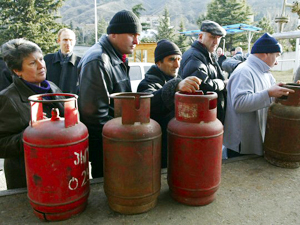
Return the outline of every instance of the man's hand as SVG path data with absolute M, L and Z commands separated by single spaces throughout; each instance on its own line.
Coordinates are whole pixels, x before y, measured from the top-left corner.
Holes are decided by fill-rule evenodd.
M 195 76 L 190 76 L 181 81 L 177 86 L 176 92 L 177 91 L 187 92 L 190 93 L 194 93 L 195 91 L 200 89 L 201 79 Z
M 224 81 L 225 86 L 227 86 L 229 79 L 227 79 L 225 80 Z
M 300 84 L 300 80 L 298 80 L 297 79 L 296 84 Z
M 287 96 L 290 94 L 288 93 L 292 93 L 296 92 L 294 90 L 282 87 L 283 83 L 279 83 L 279 84 L 274 85 L 268 89 L 268 93 L 270 97 L 280 97 L 284 95 Z

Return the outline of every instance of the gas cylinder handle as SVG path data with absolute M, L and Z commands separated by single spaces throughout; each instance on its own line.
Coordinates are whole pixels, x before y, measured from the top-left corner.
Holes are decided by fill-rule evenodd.
M 155 95 L 147 93 L 139 92 L 135 93 L 127 92 L 123 92 L 119 93 L 114 93 L 108 96 L 111 98 L 116 99 L 133 99 L 137 97 L 138 96 L 140 98 L 150 98 L 154 96 Z
M 280 96 L 282 97 L 275 98 L 275 103 L 280 103 L 287 106 L 299 106 L 300 104 L 300 86 L 299 84 L 291 83 L 287 83 L 282 86 L 283 87 L 288 88 L 293 90 L 296 92 L 292 93 L 288 93 L 290 94 L 286 96 Z
M 125 124 L 133 124 L 136 122 L 145 123 L 149 123 L 150 121 L 150 98 L 153 97 L 153 94 L 137 92 L 138 93 L 125 92 L 121 92 L 119 93 L 115 93 L 110 95 L 109 97 L 113 99 L 114 99 L 114 116 L 117 117 L 122 117 L 122 123 Z
M 51 93 L 47 94 L 39 94 L 30 96 L 28 99 L 30 101 L 31 109 L 31 121 L 30 125 L 33 126 L 35 122 L 44 119 L 43 108 L 43 103 L 45 103 L 64 102 L 64 108 L 65 128 L 73 126 L 78 123 L 79 119 L 78 110 L 78 106 L 77 102 L 78 96 L 74 94 L 64 93 Z M 61 96 L 68 97 L 70 98 L 60 99 L 46 100 L 42 98 L 45 97 L 51 97 L 54 96 Z
M 186 121 L 194 123 L 198 123 L 202 121 L 206 122 L 215 120 L 216 114 L 217 103 L 217 99 L 218 95 L 214 92 L 208 91 L 204 94 L 204 92 L 200 90 L 193 93 L 180 92 L 176 92 L 175 97 L 175 116 L 177 120 L 182 121 Z

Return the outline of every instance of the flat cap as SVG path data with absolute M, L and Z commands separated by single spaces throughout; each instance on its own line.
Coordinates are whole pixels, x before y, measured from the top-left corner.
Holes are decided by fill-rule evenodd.
M 200 30 L 204 32 L 206 32 L 210 33 L 214 35 L 221 36 L 225 36 L 226 34 L 226 32 L 224 28 L 217 23 L 213 21 L 207 20 L 206 20 L 202 22 Z

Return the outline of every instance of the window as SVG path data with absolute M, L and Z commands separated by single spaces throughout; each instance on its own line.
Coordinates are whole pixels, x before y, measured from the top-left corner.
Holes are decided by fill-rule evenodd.
M 131 81 L 136 80 L 141 80 L 142 78 L 142 74 L 140 66 L 130 66 L 129 76 L 130 76 Z

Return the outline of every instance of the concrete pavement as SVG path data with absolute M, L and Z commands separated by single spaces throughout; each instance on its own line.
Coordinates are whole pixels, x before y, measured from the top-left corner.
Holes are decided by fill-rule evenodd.
M 272 224 L 276 225 L 287 224 L 300 224 L 300 169 L 286 169 L 273 166 L 268 163 L 261 157 L 238 157 L 240 158 L 226 160 L 222 167 L 222 182 L 215 201 L 206 206 L 197 207 L 187 206 L 176 202 L 170 197 L 168 189 L 166 171 L 163 171 L 161 181 L 162 185 L 157 206 L 153 209 L 146 213 L 135 215 L 122 215 L 113 211 L 109 208 L 105 194 L 103 190 L 103 184 L 101 179 L 92 180 L 91 191 L 87 208 L 82 214 L 75 216 L 65 221 L 56 222 L 53 224 L 109 224 L 113 225 L 120 224 L 147 224 L 151 225 L 158 224 L 201 224 L 205 225 L 226 224 L 264 224 L 268 225 Z M 7 191 L 0 192 L 0 224 L 42 224 L 44 223 L 34 216 L 26 195 L 26 189 L 11 192 Z

